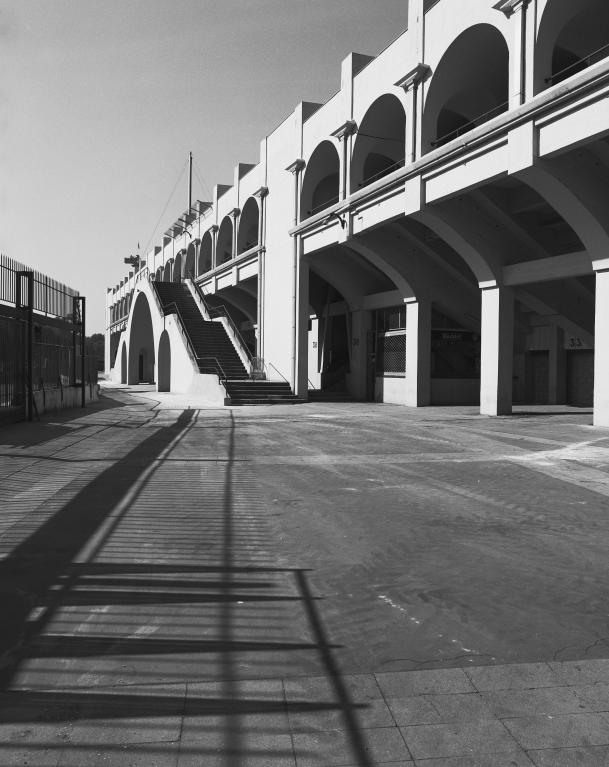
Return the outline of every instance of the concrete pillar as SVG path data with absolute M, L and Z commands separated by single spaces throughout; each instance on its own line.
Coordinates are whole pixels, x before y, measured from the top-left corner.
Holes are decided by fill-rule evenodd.
M 505 0 L 498 7 L 510 20 L 512 28 L 512 44 L 510 54 L 509 91 L 509 108 L 513 109 L 523 104 L 528 95 L 532 95 L 532 77 L 528 70 L 533 68 L 534 52 L 534 29 L 529 31 L 528 27 L 534 27 L 534 17 L 530 18 L 527 9 L 530 0 Z M 531 88 L 527 95 L 527 87 Z
M 593 422 L 595 426 L 609 427 L 609 270 L 596 271 L 595 339 L 594 350 L 594 411 Z
M 514 301 L 512 289 L 494 286 L 482 289 L 481 314 L 481 369 L 480 392 L 480 412 L 484 415 L 506 415 L 512 412 L 513 329 L 514 321 Z
M 212 239 L 211 268 L 215 269 L 217 265 L 217 239 L 219 228 L 217 224 L 213 224 L 210 228 L 211 238 Z
M 548 404 L 565 404 L 566 400 L 566 351 L 564 347 L 564 331 L 557 326 L 550 327 L 549 366 Z
M 421 156 L 422 119 L 423 115 L 422 103 L 423 99 L 423 84 L 430 71 L 427 65 L 419 63 L 403 77 L 394 84 L 404 89 L 406 96 L 406 125 L 405 148 L 405 161 L 407 165 L 413 162 Z
M 296 359 L 295 392 L 298 396 L 306 398 L 308 391 L 308 331 L 310 314 L 309 305 L 309 265 L 307 260 L 299 253 L 297 260 L 296 287 Z
M 372 326 L 372 313 L 367 310 L 356 310 L 351 313 L 351 339 L 350 362 L 350 372 L 348 376 L 348 391 L 356 399 L 365 400 L 367 393 L 367 367 L 368 363 L 367 350 L 367 335 Z
M 406 302 L 406 353 L 405 404 L 414 407 L 430 405 L 431 384 L 430 380 L 431 360 L 431 301 L 425 297 L 420 299 Z

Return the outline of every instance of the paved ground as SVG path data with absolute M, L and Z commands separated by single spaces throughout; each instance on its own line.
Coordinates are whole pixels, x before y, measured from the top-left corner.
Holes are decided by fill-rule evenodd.
M 0 764 L 37 766 L 320 767 L 327 765 L 418 767 L 560 767 L 609 765 L 609 431 L 592 429 L 590 412 L 522 412 L 514 418 L 487 419 L 466 408 L 412 410 L 389 405 L 329 404 L 205 410 L 187 399 L 124 387 L 106 391 L 99 406 L 0 429 Z

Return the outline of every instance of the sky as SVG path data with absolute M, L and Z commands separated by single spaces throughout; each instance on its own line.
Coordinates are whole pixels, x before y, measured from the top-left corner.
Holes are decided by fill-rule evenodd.
M 260 142 L 302 101 L 325 102 L 340 86 L 340 62 L 352 51 L 377 56 L 407 25 L 407 0 L 0 0 L 0 251 L 75 288 L 87 297 L 88 334 L 104 331 L 105 288 L 116 285 L 127 272 L 123 258 L 160 242 L 162 233 L 187 207 L 186 176 L 169 199 L 191 150 L 195 159 L 193 198 L 207 200 L 215 183 L 231 183 L 237 162 L 258 162 Z

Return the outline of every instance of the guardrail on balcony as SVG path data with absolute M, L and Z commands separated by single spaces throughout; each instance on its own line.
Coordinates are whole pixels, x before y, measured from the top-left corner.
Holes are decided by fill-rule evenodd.
M 568 66 L 560 70 L 544 80 L 545 83 L 553 85 L 567 78 L 572 74 L 575 74 L 605 58 L 609 53 L 609 43 L 574 62 Z
M 439 137 L 435 140 L 431 142 L 433 148 L 439 147 L 453 140 L 475 128 L 487 122 L 493 118 L 508 110 L 509 105 L 509 101 L 505 101 L 484 113 L 468 121 L 458 128 L 450 132 Z

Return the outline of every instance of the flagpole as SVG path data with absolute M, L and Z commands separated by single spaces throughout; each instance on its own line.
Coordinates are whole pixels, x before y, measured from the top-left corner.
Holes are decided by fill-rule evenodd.
M 192 181 L 193 161 L 193 157 L 192 152 L 189 152 L 189 172 L 188 195 L 188 210 L 189 214 L 192 206 Z

